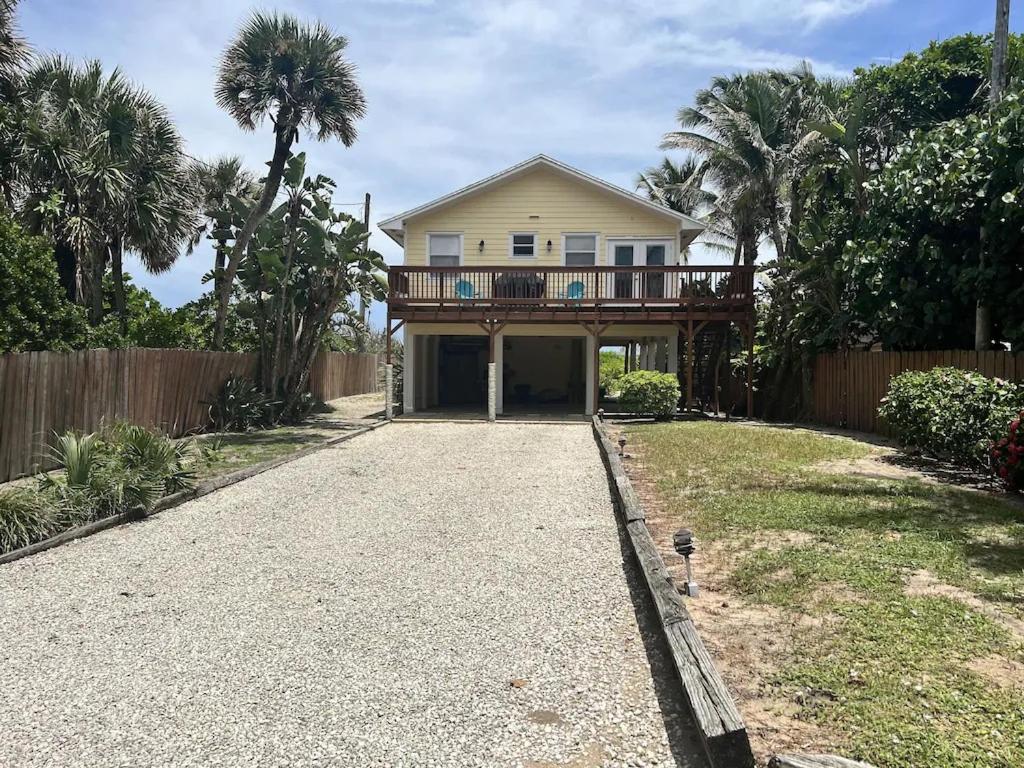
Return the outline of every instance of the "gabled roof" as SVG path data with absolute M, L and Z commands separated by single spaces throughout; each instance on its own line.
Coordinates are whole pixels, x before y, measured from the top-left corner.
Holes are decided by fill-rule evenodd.
M 539 154 L 527 160 L 439 198 L 378 223 L 378 227 L 398 243 L 403 245 L 405 221 L 443 206 L 497 184 L 537 167 L 547 167 L 581 181 L 587 183 L 676 221 L 680 231 L 688 233 L 690 241 L 707 227 L 704 223 L 692 217 L 672 210 L 545 155 Z

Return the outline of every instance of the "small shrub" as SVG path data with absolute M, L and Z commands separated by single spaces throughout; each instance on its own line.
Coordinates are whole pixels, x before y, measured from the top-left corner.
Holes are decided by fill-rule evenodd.
M 240 432 L 269 427 L 274 421 L 277 403 L 263 394 L 251 379 L 240 376 L 230 376 L 221 387 L 213 401 L 209 403 L 210 408 L 209 412 L 211 425 L 217 431 L 229 431 Z
M 298 424 L 306 420 L 309 416 L 321 402 L 309 392 L 302 392 L 288 408 L 281 413 L 280 420 L 286 424 Z
M 619 402 L 628 412 L 645 415 L 652 415 L 658 418 L 668 418 L 676 413 L 680 396 L 680 389 L 677 378 L 674 374 L 640 370 L 623 375 L 619 380 L 620 395 Z
M 1024 429 L 1022 425 L 1024 421 L 1024 410 L 1021 410 L 1011 422 L 1005 435 L 993 443 L 990 450 L 990 456 L 992 469 L 1010 491 L 1019 491 L 1024 489 Z
M 938 367 L 927 371 L 908 371 L 892 378 L 887 395 L 882 401 L 879 413 L 892 428 L 900 443 L 937 457 L 948 459 L 971 466 L 985 466 L 986 451 L 1024 404 L 1024 388 L 999 379 L 990 379 L 980 374 L 949 367 Z
M 196 453 L 192 441 L 176 441 L 140 426 L 127 424 L 117 424 L 96 434 L 81 435 L 71 432 L 58 436 L 53 455 L 65 472 L 40 477 L 39 489 L 50 496 L 67 519 L 93 520 L 136 509 L 149 511 L 162 496 L 193 487 L 195 475 L 193 464 Z
M 0 555 L 29 545 L 47 538 L 59 530 L 59 516 L 56 508 L 49 496 L 29 488 L 22 487 L 0 492 Z

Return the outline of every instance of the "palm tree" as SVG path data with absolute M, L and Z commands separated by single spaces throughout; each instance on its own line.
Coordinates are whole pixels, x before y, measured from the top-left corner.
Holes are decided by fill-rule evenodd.
M 647 168 L 638 174 L 636 188 L 645 192 L 650 200 L 695 218 L 705 219 L 708 228 L 700 235 L 702 244 L 713 250 L 734 252 L 734 263 L 739 263 L 739 243 L 727 218 L 716 215 L 719 199 L 717 194 L 703 185 L 704 165 L 690 155 L 677 165 L 668 157 L 664 157 L 661 164 Z M 689 256 L 688 249 L 683 255 L 684 259 Z
M 18 31 L 15 16 L 18 0 L 0 0 L 0 78 L 9 78 L 19 73 L 24 66 L 29 56 L 29 47 Z
M 0 191 L 3 203 L 9 212 L 14 211 L 18 169 L 17 159 L 21 130 L 20 122 L 22 117 L 20 91 L 20 83 L 24 68 L 29 59 L 29 48 L 18 32 L 15 17 L 17 0 L 0 0 Z
M 694 152 L 703 162 L 703 176 L 719 191 L 722 214 L 729 218 L 747 262 L 752 264 L 759 234 L 765 230 L 775 245 L 780 261 L 786 257 L 787 188 L 794 166 L 792 153 L 797 141 L 794 133 L 792 103 L 794 92 L 780 81 L 779 73 L 761 72 L 713 79 L 710 88 L 698 91 L 694 106 L 681 108 L 677 116 L 682 130 L 667 133 L 662 144 L 662 149 L 684 149 Z
M 226 259 L 228 233 L 222 232 L 216 228 L 215 213 L 228 207 L 230 196 L 255 200 L 260 191 L 251 172 L 244 168 L 242 159 L 238 156 L 224 156 L 209 162 L 195 162 L 192 172 L 198 191 L 202 217 L 201 224 L 195 229 L 186 251 L 190 254 L 207 235 L 214 240 L 215 260 L 212 276 L 215 297 L 221 282 Z
M 122 333 L 126 332 L 126 315 L 122 261 L 124 250 L 135 252 L 149 273 L 158 274 L 172 266 L 197 225 L 198 218 L 197 203 L 198 191 L 195 187 L 181 138 L 167 111 L 146 92 L 136 91 L 132 100 L 135 128 L 132 140 L 135 146 L 126 156 L 125 171 L 128 182 L 127 193 L 109 217 L 106 232 L 114 286 L 115 306 L 120 319 Z
M 81 66 L 57 55 L 39 61 L 25 74 L 26 112 L 22 156 L 24 214 L 33 228 L 53 236 L 58 264 L 71 297 L 89 308 L 90 321 L 97 325 L 103 317 L 102 282 L 108 261 L 114 266 L 115 300 L 123 317 L 123 283 L 121 261 L 124 250 L 136 251 L 149 271 L 158 272 L 170 267 L 194 222 L 194 209 L 181 138 L 164 108 L 151 95 L 129 83 L 117 69 L 106 76 L 99 61 L 90 61 Z
M 230 253 L 218 294 L 218 307 L 214 337 L 215 349 L 223 343 L 224 324 L 233 281 L 255 231 L 270 211 L 280 188 L 283 173 L 300 128 L 304 128 L 320 142 L 335 137 L 348 147 L 356 140 L 355 122 L 365 114 L 365 98 L 355 79 L 355 67 L 343 56 L 348 40 L 320 23 L 304 24 L 291 15 L 255 13 L 221 57 L 216 94 L 217 103 L 230 114 L 243 129 L 253 131 L 269 116 L 274 130 L 274 150 L 258 201 L 249 213 Z

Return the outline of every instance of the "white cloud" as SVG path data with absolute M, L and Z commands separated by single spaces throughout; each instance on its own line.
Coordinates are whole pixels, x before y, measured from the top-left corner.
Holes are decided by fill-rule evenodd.
M 364 191 L 372 192 L 375 222 L 542 151 L 627 187 L 638 169 L 658 159 L 657 144 L 678 110 L 712 74 L 764 67 L 792 67 L 804 58 L 809 34 L 833 21 L 856 15 L 883 0 L 545 0 L 377 0 L 341 3 L 331 0 L 289 0 L 273 7 L 322 20 L 350 38 L 349 57 L 357 63 L 370 108 L 354 148 L 302 140 L 313 168 L 337 179 L 340 203 L 360 201 Z M 251 9 L 251 0 L 180 1 L 83 0 L 72 5 L 56 0 L 26 0 L 21 10 L 24 30 L 36 47 L 101 59 L 111 67 L 117 65 L 167 103 L 195 155 L 205 157 L 226 153 L 241 153 L 253 169 L 261 171 L 271 149 L 268 130 L 245 134 L 213 102 L 217 57 Z M 177 305 L 202 291 L 197 277 L 210 268 L 210 252 L 201 250 L 164 275 L 139 277 L 163 300 Z M 391 259 L 398 259 L 400 249 L 378 231 L 371 242 Z M 818 72 L 833 73 L 844 68 L 828 61 L 813 61 Z

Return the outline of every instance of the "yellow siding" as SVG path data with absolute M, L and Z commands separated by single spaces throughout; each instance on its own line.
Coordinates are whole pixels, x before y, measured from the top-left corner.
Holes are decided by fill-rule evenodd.
M 504 266 L 522 264 L 556 266 L 562 264 L 561 243 L 563 233 L 599 233 L 597 263 L 605 265 L 607 250 L 606 238 L 613 237 L 669 238 L 674 242 L 669 252 L 672 262 L 678 250 L 678 226 L 672 220 L 589 184 L 542 166 L 441 208 L 407 220 L 405 235 L 405 265 L 426 265 L 427 232 L 458 232 L 463 234 L 465 266 Z M 509 255 L 509 236 L 510 232 L 537 232 L 538 255 L 536 259 L 511 259 Z M 485 240 L 484 253 L 479 252 L 479 240 Z M 552 244 L 551 253 L 545 249 L 548 239 Z

